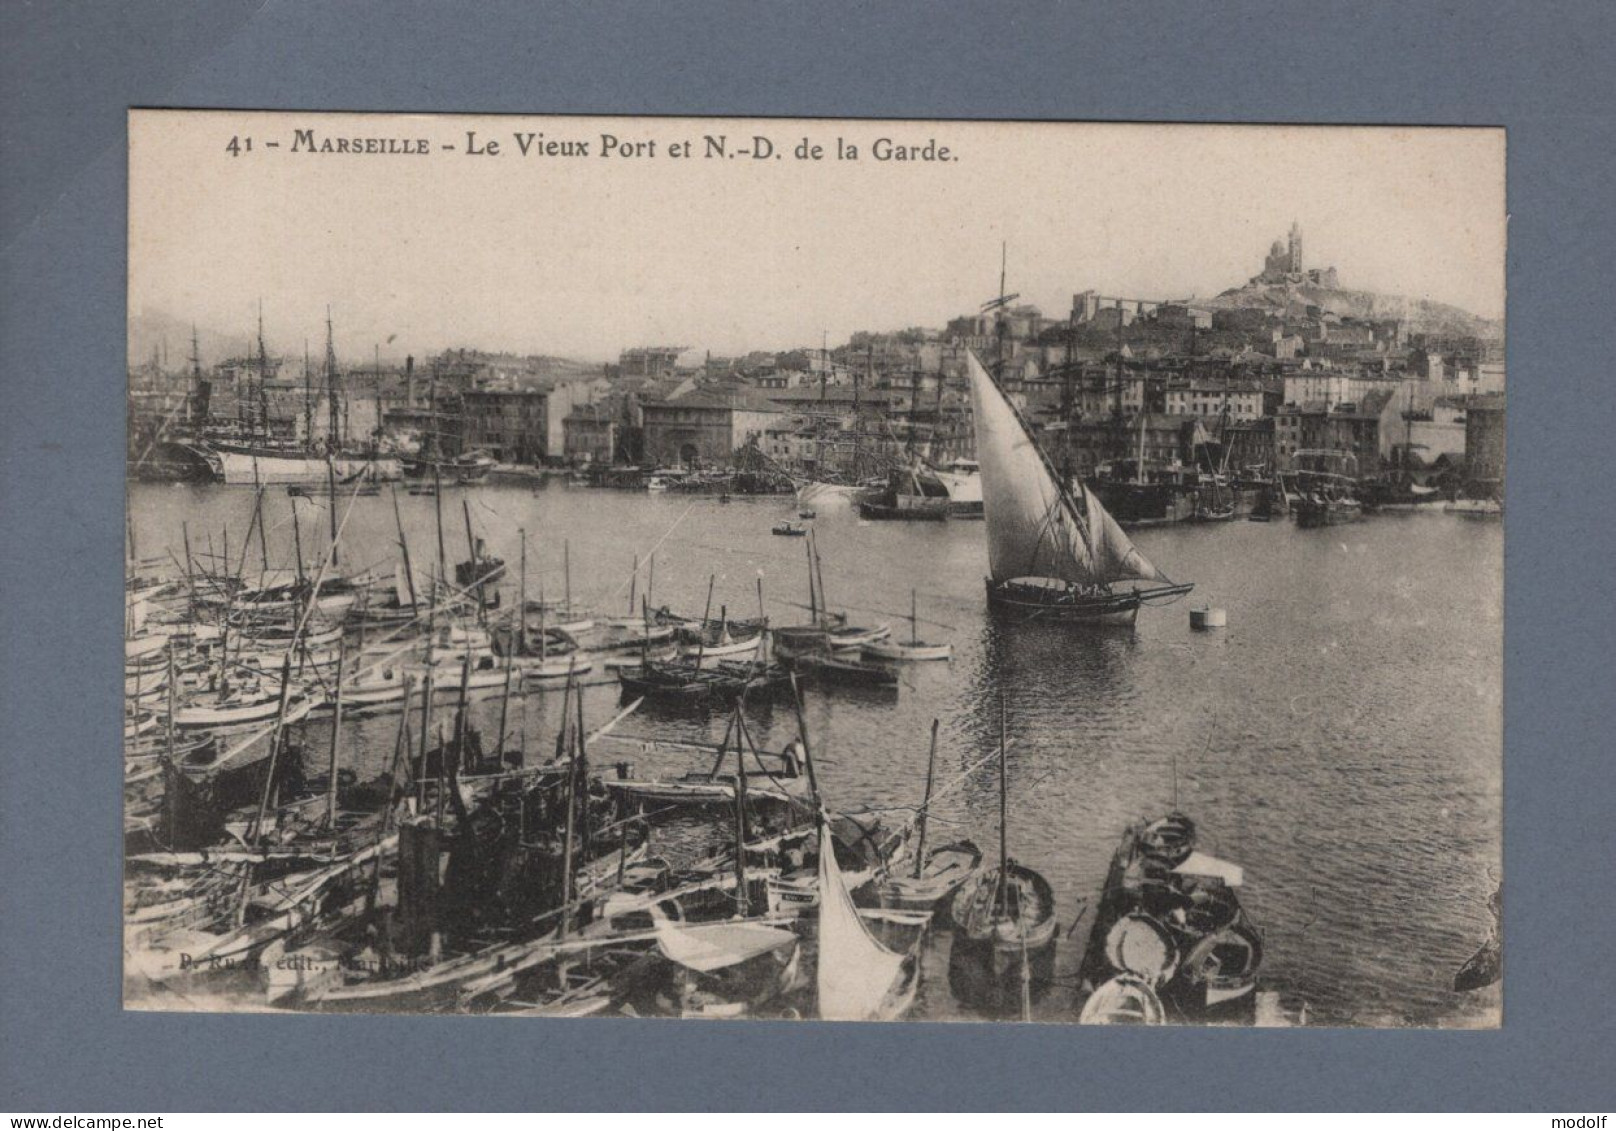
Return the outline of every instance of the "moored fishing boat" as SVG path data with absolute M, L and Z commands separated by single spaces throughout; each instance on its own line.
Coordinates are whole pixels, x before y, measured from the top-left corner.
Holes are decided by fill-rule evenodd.
M 867 658 L 892 662 L 946 661 L 952 659 L 953 649 L 950 643 L 930 644 L 916 640 L 905 641 L 889 640 L 862 645 L 862 652 Z
M 1250 1023 L 1254 1016 L 1256 979 L 1263 952 L 1261 937 L 1245 913 L 1235 892 L 1244 881 L 1241 868 L 1196 850 L 1196 828 L 1189 818 L 1174 812 L 1165 817 L 1127 829 L 1109 870 L 1079 974 L 1083 987 L 1095 994 L 1121 975 L 1136 979 L 1151 991 L 1172 1021 Z M 1106 992 L 1111 996 L 1140 997 L 1136 987 L 1126 984 Z
M 789 685 L 789 672 L 780 665 L 721 660 L 710 667 L 696 665 L 693 661 L 651 662 L 617 668 L 616 672 L 624 698 L 642 697 L 654 700 L 691 702 L 713 700 L 730 703 L 743 694 L 773 693 Z
M 1058 926 L 1053 888 L 1040 873 L 1010 858 L 1008 840 L 1008 782 L 1005 707 L 1001 698 L 999 748 L 999 859 L 996 867 L 977 872 L 955 893 L 949 910 L 955 931 L 949 959 L 949 983 L 956 997 L 968 1005 L 995 1013 L 1009 1013 L 1015 1005 L 1022 1020 L 1031 1020 L 1031 1004 L 1045 994 L 1053 978 Z
M 875 640 L 861 646 L 865 657 L 887 661 L 925 661 L 948 660 L 952 658 L 952 644 L 939 644 L 923 642 L 918 638 L 917 591 L 911 590 L 910 638 L 906 641 L 895 639 Z
M 183 728 L 221 727 L 266 721 L 274 718 L 280 710 L 280 691 L 255 682 L 248 682 L 234 688 L 226 686 L 188 698 L 186 702 L 178 707 L 174 715 L 175 726 Z M 304 696 L 301 688 L 289 691 L 289 702 L 300 702 Z
M 916 463 L 892 473 L 883 487 L 864 492 L 856 499 L 860 518 L 873 521 L 945 521 L 951 512 L 948 489 L 934 475 Z
M 1445 513 L 1469 519 L 1494 520 L 1503 518 L 1503 503 L 1497 499 L 1485 498 L 1481 499 L 1460 499 L 1446 505 L 1443 509 Z
M 933 911 L 952 901 L 955 894 L 976 874 L 983 858 L 982 849 L 969 839 L 934 848 L 916 860 L 918 867 L 915 874 L 905 876 L 893 875 L 877 886 L 877 894 L 883 907 L 917 911 Z
M 981 871 L 957 891 L 950 908 L 954 931 L 949 964 L 949 983 L 956 997 L 968 1005 L 994 1013 L 1009 1013 L 1044 996 L 1052 982 L 1058 930 L 1053 889 L 1041 874 L 1011 859 L 1001 866 Z
M 1363 516 L 1364 507 L 1358 496 L 1357 460 L 1353 453 L 1326 449 L 1303 449 L 1293 454 L 1292 482 L 1296 493 L 1291 505 L 1298 527 L 1315 528 L 1354 522 Z
M 1160 1025 L 1166 1022 L 1166 1011 L 1151 985 L 1143 979 L 1131 974 L 1118 974 L 1095 989 L 1084 1002 L 1079 1015 L 1079 1022 L 1083 1024 L 1102 1025 L 1136 1024 L 1141 1025 Z
M 587 657 L 573 654 L 543 657 L 525 657 L 511 661 L 520 674 L 523 681 L 542 684 L 558 684 L 576 676 L 587 674 L 593 670 L 594 662 Z
M 593 612 L 566 600 L 558 602 L 548 602 L 541 600 L 529 600 L 525 606 L 529 629 L 552 628 L 576 636 L 589 631 L 595 626 L 597 617 Z
M 990 575 L 986 584 L 989 607 L 1025 619 L 1053 620 L 1073 624 L 1133 624 L 1142 605 L 1175 599 L 1191 591 L 1192 585 L 1174 583 L 1140 552 L 1092 492 L 1080 483 L 1068 484 L 1054 468 L 1014 406 L 972 353 L 967 355 L 978 457 L 981 461 L 985 516 L 988 528 Z
M 126 742 L 146 733 L 158 726 L 158 718 L 154 712 L 126 706 L 124 721 L 124 735 Z
M 891 634 L 890 626 L 883 623 L 874 626 L 840 625 L 829 625 L 823 631 L 825 645 L 834 651 L 861 649 L 887 639 Z
M 682 658 L 693 660 L 699 658 L 704 666 L 710 666 L 724 660 L 739 657 L 763 657 L 766 652 L 766 634 L 760 629 L 753 630 L 750 635 L 734 635 L 726 629 L 722 631 L 710 642 L 679 644 L 678 653 Z
M 791 658 L 788 662 L 792 670 L 809 679 L 820 683 L 877 687 L 895 687 L 899 681 L 897 672 L 890 667 L 877 663 L 869 663 L 853 657 L 832 652 L 811 652 Z
M 1318 488 L 1303 492 L 1294 502 L 1292 506 L 1298 527 L 1315 528 L 1354 522 L 1363 516 L 1362 505 L 1355 499 L 1332 493 L 1328 488 Z
M 169 643 L 169 635 L 161 633 L 142 633 L 128 636 L 125 640 L 125 657 L 126 669 L 133 670 L 164 666 L 166 662 L 165 651 Z

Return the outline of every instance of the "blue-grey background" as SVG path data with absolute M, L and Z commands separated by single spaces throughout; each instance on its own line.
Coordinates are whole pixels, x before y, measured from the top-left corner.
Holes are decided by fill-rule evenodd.
M 15 1111 L 607 1107 L 1240 1108 L 1610 1109 L 1614 1106 L 1612 726 L 1613 585 L 1612 486 L 1616 226 L 1611 223 L 1616 22 L 1611 5 L 1469 3 L 813 4 L 321 4 L 288 0 L 26 4 L 0 3 L 0 246 L 5 288 L 0 305 L 0 564 L 0 1107 Z M 1510 245 L 1506 756 L 1507 982 L 1500 1032 L 1109 1031 L 1062 1027 L 773 1024 L 123 1015 L 119 1005 L 119 659 L 124 361 L 125 113 L 128 106 L 1299 122 L 1500 124 L 1509 128 Z

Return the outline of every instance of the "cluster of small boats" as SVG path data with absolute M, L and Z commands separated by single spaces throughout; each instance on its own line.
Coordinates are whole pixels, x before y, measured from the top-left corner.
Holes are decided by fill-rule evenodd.
M 934 721 L 922 803 L 908 811 L 833 809 L 819 780 L 803 708 L 803 686 L 895 688 L 905 663 L 950 659 L 951 644 L 921 640 L 918 594 L 912 592 L 907 640 L 886 622 L 861 623 L 827 599 L 817 538 L 805 532 L 810 597 L 801 623 L 772 623 L 759 586 L 755 619 L 713 608 L 714 580 L 699 618 L 637 598 L 637 558 L 625 616 L 608 615 L 573 602 L 567 546 L 561 598 L 528 593 L 527 533 L 514 571 L 478 538 L 465 506 L 465 559 L 449 566 L 439 498 L 436 566 L 417 570 L 394 500 L 400 562 L 391 579 L 339 569 L 338 496 L 324 555 L 307 565 L 293 501 L 294 569 L 270 569 L 260 492 L 240 555 L 193 555 L 188 531 L 179 575 L 132 557 L 126 654 L 126 977 L 131 997 L 213 995 L 272 1008 L 734 1017 L 903 1018 L 917 1001 L 927 939 L 947 935 L 948 988 L 966 1008 L 1026 1019 L 1055 986 L 1060 907 L 1047 877 L 1009 854 L 1008 765 L 1002 703 L 999 746 L 939 786 Z M 1241 869 L 1197 850 L 1194 824 L 1177 814 L 1127 830 L 1099 899 L 1072 1012 L 1100 1023 L 1249 1020 L 1262 942 L 1237 900 Z M 990 549 L 990 610 L 1096 624 L 1186 591 L 1144 560 L 1094 498 L 1063 489 L 1035 447 L 1029 459 L 1020 417 L 977 366 L 978 425 Z M 998 766 L 998 859 L 967 839 L 928 843 L 937 804 L 996 759 Z M 537 690 L 559 692 L 553 747 L 521 749 L 506 722 L 511 698 Z M 355 713 L 398 715 L 386 768 L 365 778 L 344 745 Z M 657 727 L 656 704 L 723 712 L 724 735 L 710 746 Z M 748 715 L 771 698 L 795 711 L 798 737 L 781 750 L 760 749 Z M 585 683 L 615 678 L 623 697 L 616 714 L 592 730 L 585 720 Z M 485 737 L 470 708 L 476 694 L 500 696 L 498 730 Z M 639 772 L 636 757 L 693 756 L 686 772 Z M 320 750 L 300 723 L 318 713 L 331 721 Z M 260 570 L 245 568 L 256 530 Z
M 152 778 L 129 783 L 131 821 L 126 830 L 126 980 L 133 998 L 248 1003 L 259 1009 L 493 1012 L 555 1016 L 810 1017 L 886 1021 L 907 1015 L 922 983 L 922 947 L 935 932 L 950 934 L 948 985 L 963 1004 L 998 1016 L 1023 1015 L 1055 985 L 1056 896 L 1044 876 L 1008 856 L 1006 742 L 943 785 L 935 783 L 938 726 L 933 722 L 923 801 L 895 825 L 883 811 L 833 811 L 820 790 L 795 677 L 786 679 L 800 737 L 781 751 L 762 751 L 753 739 L 744 689 L 716 746 L 618 733 L 638 702 L 591 731 L 576 670 L 564 687 L 555 749 L 541 759 L 480 734 L 468 717 L 464 678 L 448 722 L 432 725 L 432 700 L 401 713 L 388 772 L 366 781 L 340 767 L 340 705 L 323 777 L 287 727 L 287 699 L 267 733 L 268 756 L 245 767 L 225 768 L 220 735 L 181 743 L 171 725 L 163 738 L 130 740 L 130 756 L 154 762 Z M 928 819 L 938 803 L 997 756 L 1000 786 L 999 861 L 991 867 L 971 840 L 928 845 Z M 618 752 L 654 750 L 698 754 L 707 768 L 676 775 L 642 775 Z

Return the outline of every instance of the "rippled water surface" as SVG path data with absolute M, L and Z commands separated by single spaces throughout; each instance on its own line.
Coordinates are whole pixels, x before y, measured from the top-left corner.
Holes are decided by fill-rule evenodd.
M 1179 805 L 1199 823 L 1204 848 L 1245 866 L 1244 903 L 1266 936 L 1264 983 L 1319 1024 L 1474 1025 L 1492 1021 L 1499 994 L 1454 995 L 1450 978 L 1491 926 L 1485 899 L 1501 869 L 1502 527 L 1439 514 L 1382 516 L 1350 526 L 1302 531 L 1283 521 L 1137 531 L 1136 543 L 1172 577 L 1197 584 L 1190 602 L 1143 611 L 1133 633 L 997 623 L 987 616 L 983 592 L 986 552 L 983 523 L 868 524 L 834 502 L 820 506 L 816 527 L 830 604 L 907 634 L 911 588 L 919 593 L 922 638 L 953 640 L 952 663 L 912 665 L 897 693 L 807 692 L 806 712 L 823 790 L 836 808 L 917 804 L 922 794 L 930 721 L 940 719 L 939 782 L 995 749 L 1002 695 L 1009 725 L 1010 852 L 1055 883 L 1064 931 L 1085 900 L 1093 903 L 1124 825 Z M 796 510 L 791 500 L 735 500 L 566 488 L 558 483 L 541 490 L 490 486 L 443 492 L 444 537 L 450 562 L 466 556 L 464 499 L 475 531 L 516 570 L 522 527 L 528 532 L 530 595 L 560 596 L 569 579 L 574 600 L 626 613 L 633 555 L 656 555 L 653 600 L 699 616 L 713 574 L 716 608 L 756 616 L 760 578 L 767 613 L 776 624 L 806 616 L 805 540 L 771 537 L 770 525 Z M 226 526 L 235 558 L 253 505 L 251 488 L 135 485 L 131 496 L 140 556 L 179 548 L 186 522 L 194 554 L 221 549 Z M 392 570 L 398 538 L 387 493 L 355 501 L 343 534 L 344 566 Z M 941 808 L 935 832 L 997 844 L 997 776 L 991 763 L 978 768 Z M 536 693 L 510 706 L 511 728 L 531 750 L 552 734 L 560 696 Z M 724 720 L 641 712 L 621 731 L 717 740 Z M 354 757 L 362 772 L 380 771 L 391 753 L 396 715 L 357 722 Z M 398 495 L 417 565 L 437 557 L 434 500 Z M 947 993 L 944 956 L 931 954 L 917 1017 L 950 1020 L 968 1015 Z M 271 558 L 291 560 L 291 501 L 278 487 L 265 494 Z M 778 748 L 796 733 L 791 711 L 776 708 L 753 719 L 760 744 Z M 327 535 L 326 503 L 299 500 L 300 534 L 309 557 Z M 1187 609 L 1204 600 L 1229 610 L 1226 631 L 1192 633 Z M 1072 982 L 1089 923 L 1060 942 L 1058 978 Z M 616 710 L 616 684 L 601 682 L 585 698 L 592 727 Z M 1058 986 L 1036 1009 L 1040 1020 L 1075 1019 L 1070 990 Z M 675 758 L 634 753 L 640 771 L 689 768 Z M 479 722 L 497 729 L 498 698 L 479 703 Z

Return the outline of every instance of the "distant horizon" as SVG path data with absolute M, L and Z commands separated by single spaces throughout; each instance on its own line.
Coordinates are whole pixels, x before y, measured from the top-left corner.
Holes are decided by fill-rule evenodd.
M 482 343 L 454 342 L 417 350 L 393 351 L 389 343 L 371 343 L 369 351 L 358 349 L 343 353 L 340 330 L 336 332 L 338 363 L 344 370 L 363 370 L 378 345 L 383 366 L 401 367 L 409 356 L 419 362 L 436 355 L 459 350 L 526 358 L 543 358 L 586 365 L 617 364 L 623 351 L 639 348 L 670 346 L 684 343 L 645 341 L 627 342 L 607 356 L 589 357 L 559 353 L 541 346 L 494 348 Z M 210 356 L 205 345 L 201 350 L 204 364 L 212 365 L 243 356 L 256 348 L 256 328 L 236 334 L 197 325 L 199 341 L 210 339 L 216 344 Z M 948 321 L 977 312 L 960 311 L 933 322 L 884 327 L 867 326 L 857 328 L 841 339 L 828 342 L 831 351 L 846 345 L 854 333 L 892 335 L 916 328 L 943 332 Z M 691 345 L 689 350 L 729 358 L 741 358 L 753 353 L 781 354 L 795 351 L 816 352 L 822 348 L 818 342 L 771 347 L 753 346 L 734 351 L 719 351 Z M 265 341 L 269 357 L 293 364 L 301 360 L 301 344 L 297 350 L 278 348 L 266 320 Z M 170 345 L 167 364 L 171 369 L 190 358 L 190 329 Z M 1207 295 L 1169 296 L 1166 301 L 1205 302 L 1246 286 L 1247 282 Z M 1036 306 L 1045 318 L 1064 323 L 1070 314 L 1069 306 L 1053 313 L 1037 302 L 1019 300 L 1014 304 Z M 141 318 L 155 318 L 179 324 L 185 321 L 167 311 L 141 311 L 131 316 L 130 327 Z M 131 341 L 127 364 L 134 368 L 150 360 L 151 342 L 137 352 Z M 324 338 L 310 338 L 310 365 L 316 369 L 323 363 Z M 1385 298 L 1406 298 L 1410 296 L 1369 292 Z M 1457 306 L 1453 308 L 1479 319 L 1485 317 Z M 1344 291 L 1365 291 L 1359 287 L 1344 286 L 1336 289 Z M 1502 318 L 1484 318 L 1501 324 Z
M 1300 223 L 1308 268 L 1336 267 L 1343 289 L 1438 302 L 1486 320 L 1503 320 L 1505 227 L 1502 131 L 1481 129 L 504 117 L 140 111 L 130 114 L 130 365 L 141 365 L 153 343 L 136 341 L 142 321 L 186 327 L 182 341 L 168 340 L 170 365 L 189 356 L 189 323 L 214 340 L 214 361 L 254 338 L 260 299 L 270 353 L 295 360 L 307 335 L 316 362 L 323 355 L 326 303 L 332 305 L 339 363 L 361 369 L 379 343 L 392 363 L 460 347 L 604 364 L 637 345 L 679 344 L 725 356 L 844 344 L 853 333 L 942 327 L 999 293 L 1000 241 L 1009 245 L 1006 289 L 1055 320 L 1066 317 L 1074 293 L 1207 301 L 1257 276 L 1272 242 Z M 632 160 L 443 156 L 226 155 L 222 143 L 233 136 L 292 137 L 294 128 L 335 135 L 425 135 L 446 149 L 474 132 L 480 144 L 522 130 L 547 136 L 645 136 L 666 148 L 682 137 L 767 135 L 782 152 L 772 161 Z M 951 146 L 955 161 L 898 165 L 867 160 L 872 140 L 887 137 Z M 805 141 L 831 147 L 841 138 L 865 148 L 860 162 L 797 161 L 790 152 Z

